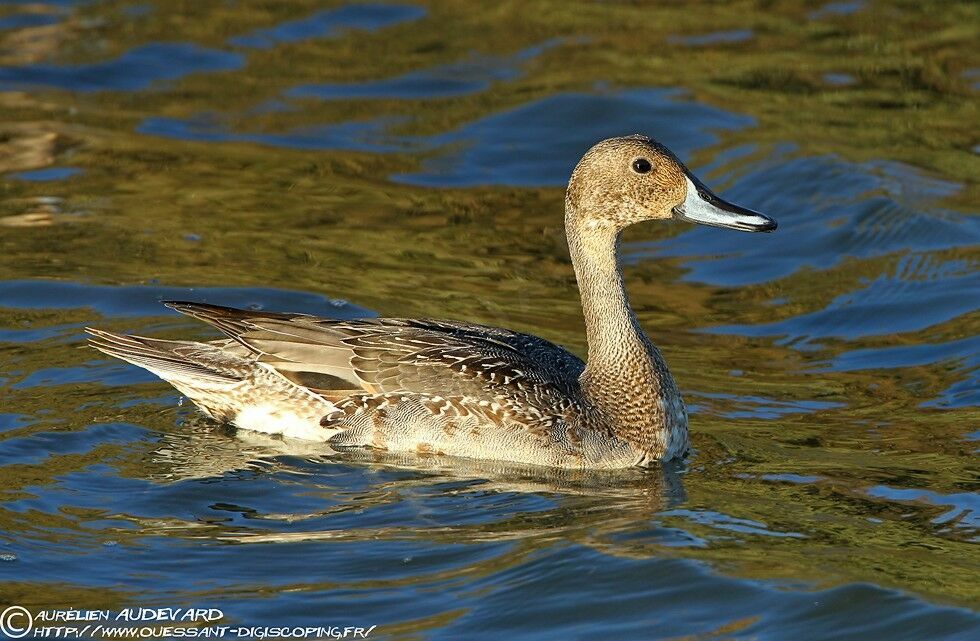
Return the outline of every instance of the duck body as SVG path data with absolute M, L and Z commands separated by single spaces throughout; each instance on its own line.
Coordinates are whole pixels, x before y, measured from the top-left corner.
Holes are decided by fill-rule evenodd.
M 207 342 L 170 341 L 91 330 L 93 347 L 141 366 L 170 382 L 211 418 L 250 430 L 330 443 L 338 447 L 364 447 L 499 460 L 563 468 L 622 468 L 681 455 L 687 448 L 687 423 L 682 400 L 670 380 L 672 392 L 638 412 L 653 422 L 670 422 L 669 438 L 645 449 L 617 436 L 615 417 L 583 395 L 581 377 L 586 367 L 582 360 L 559 346 L 534 336 L 486 326 L 442 321 L 395 319 L 333 320 L 298 314 L 265 313 L 197 303 L 169 302 L 168 306 L 216 326 L 233 338 Z M 639 409 L 639 403 L 624 398 L 624 407 Z
M 581 294 L 589 349 L 588 362 L 541 338 L 498 328 L 448 321 L 401 319 L 331 320 L 308 315 L 251 311 L 190 302 L 167 302 L 167 306 L 218 327 L 228 338 L 209 342 L 172 341 L 89 330 L 93 348 L 143 367 L 171 383 L 210 417 L 251 430 L 325 442 L 336 447 L 361 447 L 499 460 L 561 468 L 607 469 L 644 466 L 685 455 L 689 447 L 686 409 L 660 352 L 644 334 L 628 302 L 616 256 L 620 232 L 627 224 L 656 218 L 681 217 L 719 226 L 768 231 L 776 224 L 760 214 L 725 203 L 705 189 L 668 150 L 649 138 L 633 136 L 604 141 L 589 151 L 573 172 L 566 199 L 566 232 Z

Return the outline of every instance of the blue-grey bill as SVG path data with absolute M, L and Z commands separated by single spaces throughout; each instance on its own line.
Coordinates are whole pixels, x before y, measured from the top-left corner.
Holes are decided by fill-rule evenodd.
M 673 209 L 674 217 L 678 219 L 699 224 L 751 232 L 772 232 L 778 227 L 776 221 L 766 215 L 726 202 L 714 194 L 696 178 L 687 175 L 687 195 L 684 202 Z

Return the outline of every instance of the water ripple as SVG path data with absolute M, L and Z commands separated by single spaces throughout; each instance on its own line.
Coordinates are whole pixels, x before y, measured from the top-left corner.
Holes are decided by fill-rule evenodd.
M 746 242 L 745 237 L 694 226 L 680 236 L 663 241 L 627 246 L 631 261 L 645 257 L 686 256 L 685 280 L 731 286 L 749 285 L 786 277 L 804 268 L 831 269 L 848 257 L 870 258 L 904 250 L 931 251 L 980 244 L 980 218 L 936 208 L 936 199 L 955 193 L 961 186 L 924 176 L 913 168 L 895 163 L 849 163 L 836 158 L 820 157 L 781 158 L 777 155 L 741 173 L 730 187 L 720 191 L 731 200 L 773 215 L 781 224 L 778 233 Z M 779 190 L 767 190 L 762 186 L 774 182 L 781 185 Z
M 393 180 L 410 184 L 446 187 L 461 187 L 477 185 L 515 185 L 524 186 L 563 185 L 578 158 L 597 140 L 628 133 L 644 133 L 658 138 L 683 158 L 693 150 L 717 141 L 717 130 L 742 128 L 751 124 L 752 119 L 686 100 L 682 92 L 668 89 L 643 89 L 590 94 L 580 93 L 558 94 L 470 123 L 457 130 L 429 138 L 430 145 L 447 148 L 444 153 L 426 161 L 421 172 L 396 175 Z
M 133 49 L 112 60 L 87 64 L 69 65 L 38 64 L 15 67 L 0 67 L 0 89 L 7 89 L 43 86 L 78 92 L 115 91 L 134 91 L 148 88 L 158 82 L 178 79 L 193 73 L 234 70 L 244 66 L 244 57 L 234 53 L 202 47 L 187 43 L 153 43 Z
M 958 274 L 945 276 L 943 288 L 938 288 L 930 281 L 910 281 L 894 276 L 884 274 L 867 283 L 864 288 L 837 296 L 823 309 L 783 320 L 755 325 L 729 325 L 702 329 L 709 333 L 780 337 L 779 344 L 792 344 L 799 348 L 811 347 L 814 339 L 835 337 L 850 340 L 865 337 L 917 331 L 940 324 L 975 311 L 976 301 L 980 299 L 980 272 L 958 270 Z
M 233 37 L 228 40 L 229 44 L 244 47 L 264 49 L 283 43 L 291 43 L 313 38 L 323 38 L 336 37 L 347 31 L 353 30 L 374 31 L 396 24 L 421 18 L 426 12 L 423 8 L 409 5 L 355 4 L 315 13 L 305 18 L 282 23 L 273 27 L 256 30 L 244 35 Z
M 392 78 L 354 83 L 325 83 L 300 85 L 283 92 L 286 98 L 318 98 L 324 100 L 359 99 L 399 99 L 406 100 L 457 96 L 487 90 L 493 82 L 514 80 L 520 76 L 520 65 L 525 62 L 560 44 L 561 40 L 555 39 L 526 49 L 510 56 L 500 57 L 474 55 L 463 61 L 408 73 Z
M 90 307 L 104 316 L 156 316 L 173 313 L 162 306 L 162 300 L 192 300 L 245 308 L 289 310 L 340 318 L 352 318 L 374 316 L 373 312 L 342 300 L 332 299 L 316 294 L 268 288 L 133 286 L 115 287 L 59 281 L 32 280 L 0 280 L 0 307 L 27 309 L 61 309 L 79 307 Z

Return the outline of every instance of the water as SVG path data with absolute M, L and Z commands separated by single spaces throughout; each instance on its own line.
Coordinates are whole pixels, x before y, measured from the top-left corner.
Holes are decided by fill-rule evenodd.
M 662 6 L 499 4 L 492 11 L 448 4 L 166 3 L 110 2 L 5 3 L 0 8 L 0 578 L 0 602 L 30 608 L 215 607 L 234 625 L 378 625 L 372 639 L 483 639 L 513 638 L 968 639 L 979 636 L 977 455 L 980 425 L 978 161 L 975 124 L 977 7 L 970 3 L 895 7 L 878 2 L 784 3 L 764 10 Z M 769 236 L 653 223 L 627 232 L 623 249 L 629 291 L 642 323 L 664 352 L 691 408 L 694 455 L 682 465 L 614 475 L 561 474 L 472 462 L 333 453 L 319 446 L 245 435 L 202 421 L 174 390 L 143 371 L 82 348 L 85 325 L 164 336 L 206 337 L 210 331 L 159 306 L 163 297 L 348 317 L 374 315 L 460 318 L 533 332 L 584 352 L 579 305 L 562 232 L 562 185 L 580 154 L 601 137 L 635 132 L 658 136 L 725 197 L 775 216 L 781 228 Z

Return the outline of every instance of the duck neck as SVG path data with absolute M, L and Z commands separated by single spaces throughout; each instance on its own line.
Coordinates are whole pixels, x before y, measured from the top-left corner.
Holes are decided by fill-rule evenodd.
M 639 362 L 647 362 L 647 341 L 626 296 L 622 273 L 617 263 L 617 251 L 619 243 L 619 231 L 612 226 L 593 225 L 567 219 L 567 232 L 571 256 L 581 297 L 588 344 L 588 369 L 593 377 L 600 373 L 621 374 L 627 363 L 623 359 L 628 356 L 637 356 Z
M 566 227 L 571 255 L 581 295 L 588 345 L 588 360 L 580 381 L 583 395 L 599 413 L 601 423 L 640 452 L 644 461 L 677 455 L 686 448 L 686 416 L 680 396 L 659 352 L 645 336 L 628 301 L 616 256 L 619 242 L 619 231 L 611 226 L 606 227 L 572 215 L 566 215 Z

